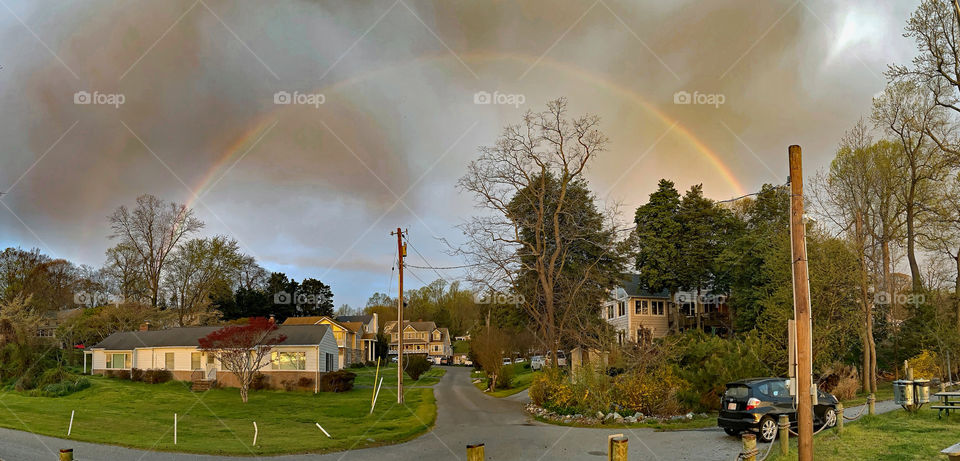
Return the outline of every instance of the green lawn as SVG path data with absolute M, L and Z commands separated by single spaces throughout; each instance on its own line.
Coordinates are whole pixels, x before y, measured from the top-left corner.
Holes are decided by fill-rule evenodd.
M 534 378 L 539 372 L 535 372 L 529 368 L 529 361 L 523 363 L 513 364 L 505 366 L 513 369 L 514 374 L 511 383 L 511 387 L 507 389 L 497 389 L 491 392 L 485 394 L 499 398 L 513 395 L 529 388 Z M 485 374 L 482 372 L 475 372 L 471 374 L 471 379 L 478 378 L 482 380 L 478 383 L 474 383 L 475 387 L 481 390 L 486 390 L 486 383 Z
M 867 416 L 854 423 L 847 423 L 842 436 L 837 435 L 836 430 L 828 430 L 814 438 L 814 460 L 923 460 L 948 459 L 939 451 L 960 441 L 960 415 L 954 415 L 938 420 L 936 411 L 925 408 L 914 415 L 900 409 L 873 417 Z M 770 459 L 787 460 L 797 459 L 795 438 L 791 438 L 791 455 L 787 458 L 771 455 Z M 774 447 L 775 452 L 780 448 Z M 766 445 L 760 447 L 765 449 Z
M 420 380 L 413 381 L 408 374 L 404 374 L 404 386 L 431 386 L 439 382 L 446 372 L 446 370 L 442 368 L 434 366 L 427 372 L 420 376 Z M 349 368 L 346 370 L 356 374 L 355 385 L 374 387 L 377 371 L 377 366 L 372 367 L 356 368 Z M 379 373 L 383 380 L 383 388 L 391 387 L 395 388 L 397 381 L 397 369 L 396 364 L 392 364 L 385 365 L 381 365 Z
M 0 426 L 65 438 L 71 411 L 76 411 L 71 439 L 99 443 L 108 443 L 144 449 L 216 454 L 251 455 L 333 451 L 387 444 L 408 440 L 429 430 L 435 424 L 436 406 L 432 389 L 405 389 L 405 406 L 397 406 L 395 389 L 382 388 L 375 412 L 369 415 L 372 389 L 357 389 L 344 393 L 323 393 L 268 391 L 251 392 L 249 402 L 242 404 L 238 389 L 216 389 L 202 393 L 191 393 L 182 381 L 155 385 L 91 376 L 92 388 L 61 398 L 31 397 L 14 391 L 0 395 Z M 173 444 L 173 414 L 178 413 L 178 445 Z M 259 436 L 255 447 L 251 446 L 254 433 L 253 421 L 259 425 Z M 333 437 L 328 438 L 316 427 L 317 422 Z

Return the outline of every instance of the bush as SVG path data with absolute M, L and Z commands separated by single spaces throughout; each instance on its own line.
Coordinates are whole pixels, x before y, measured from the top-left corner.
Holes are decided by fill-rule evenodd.
M 612 394 L 616 405 L 631 412 L 640 412 L 653 415 L 674 415 L 680 412 L 681 408 L 677 398 L 677 390 L 686 387 L 686 383 L 682 380 L 668 367 L 661 367 L 648 371 L 634 371 L 619 375 L 615 381 Z
M 761 342 L 755 332 L 747 334 L 742 338 L 725 339 L 694 330 L 679 337 L 680 341 L 667 352 L 677 355 L 673 360 L 675 374 L 690 386 L 676 394 L 685 407 L 701 410 L 719 410 L 720 398 L 724 394 L 726 383 L 751 377 L 768 376 L 772 373 L 761 359 Z
M 296 389 L 296 381 L 292 380 L 281 380 L 281 385 L 285 391 L 292 391 Z
M 404 368 L 406 373 L 415 381 L 419 379 L 419 377 L 431 369 L 432 363 L 423 356 L 419 355 L 415 355 L 406 359 Z
M 349 368 L 357 369 L 360 368 L 364 368 L 366 365 L 362 362 L 354 362 L 349 365 Z
M 105 376 L 116 379 L 130 379 L 131 372 L 126 370 L 105 370 Z
M 249 388 L 251 390 L 262 390 L 269 389 L 270 386 L 269 377 L 259 372 L 258 372 L 253 375 Z
M 314 383 L 314 379 L 304 376 L 299 378 L 297 382 L 298 387 L 304 388 L 308 388 L 312 387 Z
M 43 388 L 50 385 L 58 384 L 64 381 L 76 381 L 79 377 L 60 367 L 54 367 L 43 372 L 35 383 L 35 388 Z
M 131 380 L 134 381 L 139 382 L 143 382 L 144 380 L 144 371 L 143 369 L 133 368 L 131 371 Z
M 338 370 L 340 371 L 328 372 L 321 375 L 319 386 L 322 392 L 343 392 L 352 390 L 356 374 L 345 370 Z
M 90 381 L 86 378 L 80 378 L 70 381 L 64 381 L 54 384 L 48 385 L 42 388 L 42 396 L 53 397 L 60 397 L 68 395 L 90 387 Z
M 151 384 L 156 384 L 165 383 L 173 379 L 173 375 L 171 371 L 163 369 L 149 369 L 144 372 L 144 377 L 143 375 L 144 382 Z
M 821 375 L 818 381 L 818 387 L 824 391 L 833 394 L 840 400 L 846 400 L 855 397 L 860 387 L 860 381 L 857 369 L 853 366 L 840 363 L 836 363 L 827 367 Z
M 928 379 L 939 378 L 944 375 L 941 367 L 942 363 L 938 355 L 934 352 L 924 349 L 916 356 L 908 360 L 909 364 L 913 369 L 913 375 L 915 379 Z
M 554 368 L 547 368 L 545 372 L 535 378 L 531 384 L 528 393 L 533 403 L 561 414 L 569 414 L 575 412 L 575 407 L 578 405 L 574 398 L 573 388 L 567 377 L 560 369 Z
M 508 389 L 512 387 L 512 383 L 514 375 L 515 375 L 514 368 L 510 366 L 503 366 L 500 370 L 496 377 L 496 381 L 494 384 L 494 389 Z

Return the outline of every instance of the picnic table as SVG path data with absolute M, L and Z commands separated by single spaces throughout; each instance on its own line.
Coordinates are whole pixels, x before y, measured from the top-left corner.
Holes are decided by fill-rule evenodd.
M 938 420 L 941 416 L 941 413 L 945 412 L 948 417 L 951 410 L 960 411 L 960 392 L 956 391 L 945 391 L 934 394 L 935 397 L 939 398 L 941 404 L 931 406 L 932 409 L 938 409 Z

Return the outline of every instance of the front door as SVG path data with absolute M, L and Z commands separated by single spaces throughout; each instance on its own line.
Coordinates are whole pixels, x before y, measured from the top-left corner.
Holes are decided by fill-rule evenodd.
M 206 372 L 206 380 L 216 380 L 217 374 L 217 370 L 215 360 L 215 355 L 207 353 Z

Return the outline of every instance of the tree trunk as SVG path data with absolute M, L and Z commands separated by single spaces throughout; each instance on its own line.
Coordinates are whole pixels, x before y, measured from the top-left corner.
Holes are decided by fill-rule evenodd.
M 697 330 L 702 330 L 702 323 L 701 319 L 702 315 L 701 316 L 702 311 L 701 304 L 701 289 L 698 285 L 697 292 L 697 296 L 694 304 L 695 308 L 695 313 L 697 325 Z
M 954 258 L 956 263 L 957 276 L 955 280 L 955 288 L 954 297 L 953 301 L 956 319 L 956 327 L 960 332 L 960 250 L 959 248 L 956 257 Z
M 249 385 L 247 384 L 242 384 L 240 390 L 240 395 L 243 403 L 247 403 L 248 401 L 248 389 Z
M 862 218 L 859 211 L 856 216 L 855 229 L 858 256 L 860 267 L 860 281 L 861 301 L 863 306 L 864 318 L 864 322 L 861 336 L 863 341 L 863 355 L 861 383 L 864 392 L 870 392 L 873 374 L 872 371 L 872 362 L 873 346 L 871 326 L 872 326 L 872 303 L 869 298 L 868 289 L 868 278 L 867 273 L 865 237 L 862 228 Z
M 911 273 L 912 283 L 912 292 L 917 293 L 922 292 L 922 285 L 919 266 L 916 258 L 915 249 L 915 243 L 916 239 L 915 230 L 915 206 L 913 202 L 915 185 L 911 184 L 909 198 L 906 205 L 907 244 L 907 254 Z

